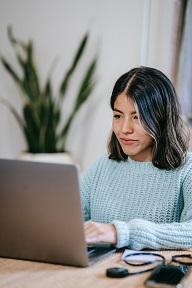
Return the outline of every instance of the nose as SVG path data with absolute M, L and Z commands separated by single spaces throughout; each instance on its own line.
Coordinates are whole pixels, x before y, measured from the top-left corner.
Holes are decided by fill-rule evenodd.
M 133 133 L 133 129 L 134 131 L 133 126 L 131 120 L 125 119 L 124 120 L 122 126 L 122 133 L 126 134 L 127 133 Z

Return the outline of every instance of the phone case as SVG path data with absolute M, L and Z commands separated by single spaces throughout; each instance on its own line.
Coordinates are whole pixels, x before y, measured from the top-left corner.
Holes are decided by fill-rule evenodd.
M 188 271 L 188 267 L 185 265 L 181 265 L 177 266 L 168 264 L 170 265 L 161 264 L 153 271 L 149 277 L 145 282 L 145 286 L 148 287 L 154 287 L 159 288 L 157 287 L 166 288 L 170 288 L 177 287 L 177 286 L 181 281 L 184 277 L 187 271 Z

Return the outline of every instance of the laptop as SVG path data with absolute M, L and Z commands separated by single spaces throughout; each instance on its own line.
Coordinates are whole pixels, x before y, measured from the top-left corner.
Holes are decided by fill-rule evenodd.
M 91 248 L 89 254 L 85 240 L 83 224 L 83 217 L 81 207 L 78 176 L 78 170 L 75 165 L 67 164 L 46 163 L 7 159 L 0 159 L 0 257 L 4 257 L 52 263 L 66 265 L 85 267 L 92 264 L 115 251 L 114 247 L 107 247 L 103 246 Z

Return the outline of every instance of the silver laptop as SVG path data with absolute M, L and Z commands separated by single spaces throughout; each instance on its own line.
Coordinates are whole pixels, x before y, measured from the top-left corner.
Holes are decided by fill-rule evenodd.
M 77 169 L 75 165 L 33 162 L 17 160 L 0 159 L 0 257 L 4 257 L 37 261 L 52 263 L 85 267 L 111 253 L 115 250 L 108 247 L 102 247 L 91 249 L 90 253 L 87 252 L 87 247 L 84 236 L 83 221 L 80 199 L 78 175 Z

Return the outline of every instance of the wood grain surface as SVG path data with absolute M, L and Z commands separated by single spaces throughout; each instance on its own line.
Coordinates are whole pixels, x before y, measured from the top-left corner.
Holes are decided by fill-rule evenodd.
M 122 253 L 117 253 L 88 268 L 81 268 L 57 265 L 26 261 L 0 258 L 0 288 L 40 288 L 44 287 L 49 288 L 72 288 L 76 287 L 83 288 L 89 287 L 94 288 L 98 287 L 107 288 L 144 288 L 144 280 L 149 276 L 150 272 L 139 275 L 131 276 L 125 278 L 119 279 L 106 278 L 105 273 L 106 269 L 112 267 L 128 267 L 121 259 Z M 184 253 L 184 251 L 158 251 L 158 253 L 162 253 L 166 258 L 169 263 L 172 255 L 175 254 Z M 190 272 L 188 278 L 186 279 L 184 287 L 188 288 L 192 287 L 192 272 Z M 192 253 L 192 251 L 187 251 L 187 253 Z

